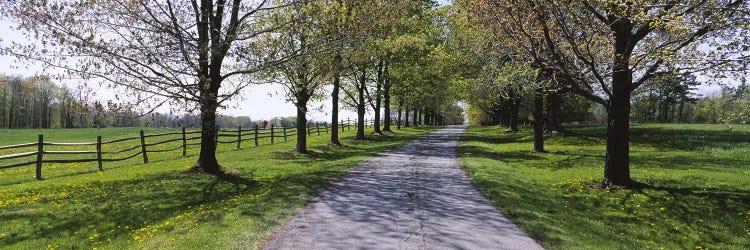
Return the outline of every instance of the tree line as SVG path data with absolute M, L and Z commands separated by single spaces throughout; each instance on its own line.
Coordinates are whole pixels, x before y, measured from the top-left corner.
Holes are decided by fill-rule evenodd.
M 633 93 L 631 104 L 632 108 L 629 121 L 640 124 L 647 123 L 689 123 L 712 124 L 743 124 L 750 123 L 750 115 L 747 111 L 750 107 L 750 99 L 747 86 L 741 83 L 737 86 L 727 85 L 720 86 L 719 90 L 702 94 L 698 92 L 697 86 L 701 85 L 695 74 L 670 74 L 651 80 L 641 89 Z M 582 97 L 572 92 L 560 94 L 550 93 L 546 95 L 544 110 L 544 133 L 570 133 L 562 125 L 563 123 L 606 124 L 606 110 Z M 511 115 L 509 107 L 514 107 L 506 100 L 493 101 L 485 96 L 489 94 L 486 87 L 481 90 L 475 90 L 469 99 L 473 105 L 470 106 L 468 115 L 471 123 L 481 125 L 499 125 L 505 127 L 507 132 L 517 131 L 517 125 L 512 127 L 509 119 L 516 119 L 515 124 L 533 124 L 533 104 L 528 96 L 519 96 L 518 115 Z
M 96 93 L 88 86 L 82 85 L 74 89 L 56 83 L 48 77 L 28 77 L 0 75 L 0 128 L 14 129 L 25 128 L 95 128 L 118 127 L 167 127 L 171 128 L 184 127 L 196 128 L 201 126 L 200 117 L 194 114 L 186 113 L 175 115 L 157 112 L 143 112 L 136 107 L 119 104 L 109 101 L 104 103 L 94 98 Z M 296 126 L 296 117 L 276 117 L 269 120 L 254 120 L 247 116 L 238 116 L 218 115 L 216 123 L 220 128 L 241 127 L 249 128 L 266 123 L 284 127 L 291 127 Z M 316 121 L 323 123 L 328 121 Z
M 111 119 L 110 111 L 112 103 L 103 104 L 92 100 L 92 90 L 84 85 L 72 90 L 66 86 L 60 86 L 56 84 L 48 77 L 32 77 L 8 76 L 0 75 L 0 128 L 77 128 L 119 126 L 133 126 L 139 123 L 133 119 Z M 116 117 L 124 117 L 125 114 Z M 134 112 L 129 115 L 134 116 Z
M 750 99 L 744 77 L 740 77 L 740 82 L 738 86 L 727 85 L 721 86 L 719 90 L 703 95 L 695 94 L 696 86 L 700 84 L 692 73 L 681 75 L 672 75 L 656 79 L 639 92 L 634 94 L 632 120 L 638 123 L 711 123 L 734 124 L 745 124 L 750 122 L 750 114 L 746 111 L 750 109 Z

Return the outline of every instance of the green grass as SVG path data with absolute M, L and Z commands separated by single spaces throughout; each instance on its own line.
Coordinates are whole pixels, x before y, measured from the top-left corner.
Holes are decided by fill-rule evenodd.
M 36 142 L 38 134 L 44 134 L 44 142 L 95 142 L 97 134 L 102 136 L 103 142 L 129 137 L 137 137 L 141 128 L 107 128 L 105 129 L 36 129 L 0 130 L 3 140 L 0 145 L 6 145 Z M 42 169 L 42 177 L 48 179 L 99 171 L 96 161 L 87 163 L 44 163 Z M 0 170 L 0 185 L 15 184 L 35 180 L 35 166 L 33 165 Z M 175 139 L 179 140 L 146 148 L 149 150 L 162 150 L 182 147 L 181 135 L 168 135 L 164 136 L 146 138 L 146 144 Z M 180 149 L 156 153 L 151 152 L 147 153 L 149 161 L 153 162 L 177 159 L 183 155 Z M 112 144 L 105 144 L 101 147 L 104 152 L 111 152 L 129 148 L 140 145 L 140 140 L 136 139 Z M 130 166 L 143 163 L 143 156 L 137 156 L 129 160 L 103 163 L 103 169 L 109 169 Z M 48 146 L 43 147 L 45 151 L 95 151 L 95 146 Z M 96 159 L 96 154 L 76 155 L 60 155 L 44 154 L 44 160 L 70 159 Z M 37 151 L 37 146 L 0 150 L 0 155 Z M 144 134 L 149 135 L 170 132 L 180 132 L 180 129 L 168 128 L 144 128 Z M 4 160 L 0 160 L 0 165 L 36 161 L 36 155 L 26 157 Z M 107 159 L 127 157 L 141 151 L 140 147 L 129 151 L 117 154 L 103 154 L 103 158 Z M 219 143 L 218 152 L 228 151 L 236 149 L 236 143 Z M 187 155 L 197 155 L 199 151 L 199 145 L 192 145 L 187 147 Z M 259 145 L 263 146 L 271 144 L 270 138 L 259 138 Z M 248 140 L 242 142 L 242 148 L 254 147 L 254 141 Z M 219 141 L 231 141 L 237 139 L 234 137 L 221 137 Z M 293 133 L 290 129 L 288 140 L 294 140 Z M 201 134 L 188 134 L 187 138 L 199 136 Z M 283 142 L 284 138 L 275 138 L 276 143 Z M 243 139 L 252 139 L 253 135 L 245 135 Z M 201 140 L 192 140 L 187 143 L 196 143 Z M 221 132 L 225 134 L 234 134 L 235 132 Z M 198 129 L 187 129 L 188 133 Z M 282 130 L 275 131 L 280 135 Z
M 293 154 L 294 141 L 254 148 L 250 146 L 240 150 L 223 149 L 217 156 L 225 169 L 233 174 L 233 178 L 221 180 L 209 175 L 180 173 L 196 162 L 196 157 L 178 157 L 176 151 L 159 162 L 107 168 L 103 171 L 52 176 L 42 181 L 27 181 L 18 183 L 0 184 L 0 248 L 17 249 L 63 248 L 136 249 L 216 249 L 259 248 L 283 222 L 298 211 L 313 196 L 362 161 L 375 154 L 417 138 L 429 132 L 429 128 L 399 130 L 387 136 L 372 136 L 366 141 L 356 141 L 352 139 L 354 131 L 342 133 L 344 146 L 326 146 L 328 136 L 313 136 L 309 138 L 310 149 L 318 153 L 313 156 Z M 0 181 L 15 174 L 0 170 Z
M 98 135 L 102 136 L 104 141 L 126 137 L 139 136 L 139 130 L 143 129 L 146 134 L 151 134 L 169 132 L 178 132 L 180 129 L 166 128 L 143 128 L 128 127 L 124 128 L 105 128 L 101 129 L 91 128 L 52 129 L 0 129 L 0 138 L 2 138 L 0 146 L 33 142 L 37 142 L 37 134 L 44 134 L 45 141 L 60 142 L 95 142 Z M 188 131 L 197 129 L 187 129 Z
M 590 184 L 603 180 L 604 142 L 604 128 L 599 126 L 573 126 L 568 128 L 581 134 L 574 136 L 554 136 L 546 137 L 544 154 L 531 152 L 533 145 L 530 128 L 525 128 L 517 134 L 504 134 L 499 127 L 470 127 L 464 136 L 458 150 L 461 165 L 479 188 L 498 208 L 527 233 L 549 249 L 750 249 L 750 126 L 735 126 L 731 132 L 726 132 L 724 125 L 638 125 L 631 128 L 631 174 L 634 180 L 649 184 L 654 187 L 638 190 L 608 190 L 589 188 Z

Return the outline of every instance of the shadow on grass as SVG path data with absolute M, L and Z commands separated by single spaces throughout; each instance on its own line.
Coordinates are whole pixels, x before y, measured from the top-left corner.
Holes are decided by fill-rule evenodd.
M 294 154 L 286 152 L 272 152 L 272 159 L 288 161 L 305 162 L 310 160 L 323 161 L 333 161 L 353 157 L 360 157 L 371 156 L 378 152 L 382 152 L 393 147 L 394 143 L 396 143 L 413 140 L 418 138 L 418 136 L 402 136 L 403 132 L 388 132 L 384 135 L 373 135 L 367 136 L 362 140 L 354 140 L 352 135 L 342 139 L 342 145 L 331 145 L 327 144 L 319 146 L 314 146 L 309 149 L 316 152 L 316 154 Z M 427 127 L 422 130 L 428 130 Z M 331 150 L 335 148 L 337 150 Z
M 633 125 L 630 129 L 630 143 L 643 144 L 666 150 L 675 150 L 698 151 L 717 149 L 726 150 L 730 150 L 736 148 L 738 144 L 750 142 L 750 132 L 745 129 L 740 129 L 727 132 L 724 125 L 712 124 L 648 124 L 644 125 Z M 606 134 L 606 126 L 575 125 L 568 128 L 578 133 L 576 137 L 596 143 L 603 142 Z
M 344 140 L 346 146 L 316 146 L 310 147 L 321 153 L 314 156 L 279 153 L 280 147 L 272 152 L 236 155 L 247 159 L 234 158 L 233 162 L 246 162 L 258 161 L 257 155 L 268 154 L 273 162 L 287 162 L 293 166 L 312 166 L 308 168 L 266 168 L 258 163 L 240 167 L 235 175 L 219 177 L 203 174 L 165 173 L 137 175 L 128 180 L 88 181 L 83 184 L 57 183 L 14 192 L 15 197 L 4 197 L 4 200 L 22 199 L 28 196 L 38 196 L 42 198 L 26 204 L 22 203 L 3 207 L 0 211 L 4 224 L 17 229 L 0 240 L 0 248 L 42 242 L 49 242 L 67 239 L 72 248 L 87 246 L 109 239 L 120 242 L 135 240 L 135 234 L 139 229 L 148 230 L 169 221 L 174 223 L 162 229 L 185 233 L 194 224 L 174 220 L 191 216 L 192 220 L 221 226 L 230 210 L 245 216 L 243 220 L 258 221 L 260 227 L 272 227 L 281 219 L 294 212 L 294 208 L 308 201 L 311 196 L 320 192 L 349 170 L 354 163 L 378 152 L 419 137 L 405 132 L 395 136 L 379 136 L 373 140 L 363 141 Z M 260 169 L 264 169 L 262 176 L 255 171 Z
M 543 159 L 539 155 L 530 151 L 495 151 L 489 150 L 484 147 L 468 145 L 459 146 L 463 156 L 470 157 L 477 157 L 490 159 L 507 162 L 518 162 L 530 160 L 536 160 Z
M 315 193 L 319 192 L 333 180 L 344 173 L 344 171 L 318 171 L 310 173 L 298 173 L 270 179 L 255 180 L 241 176 L 229 175 L 220 178 L 204 174 L 164 174 L 148 176 L 142 179 L 124 181 L 96 182 L 86 187 L 87 192 L 82 192 L 74 187 L 60 187 L 56 190 L 34 190 L 41 193 L 66 192 L 72 194 L 64 199 L 43 201 L 44 208 L 33 206 L 25 208 L 26 212 L 1 211 L 4 223 L 30 223 L 26 230 L 9 233 L 0 243 L 0 246 L 9 246 L 18 242 L 65 237 L 79 238 L 84 244 L 91 230 L 109 238 L 132 237 L 132 230 L 147 227 L 182 214 L 193 212 L 198 214 L 196 220 L 200 222 L 215 222 L 223 219 L 224 215 L 221 209 L 229 207 L 240 207 L 241 214 L 252 215 L 258 219 L 264 219 L 270 211 L 288 208 Z M 244 201 L 243 197 L 260 197 Z M 239 197 L 239 201 L 231 201 Z
M 728 150 L 741 149 L 741 146 L 726 147 L 725 139 L 734 144 L 744 140 L 750 141 L 745 131 L 733 131 L 731 135 L 708 129 L 692 128 L 672 130 L 669 126 L 662 128 L 647 127 L 634 129 L 635 138 L 641 143 L 672 150 L 684 150 L 689 152 L 669 152 L 646 150 L 635 150 L 630 161 L 639 168 L 662 169 L 666 172 L 642 172 L 641 180 L 651 184 L 642 190 L 613 190 L 589 189 L 577 179 L 590 174 L 591 170 L 577 167 L 584 163 L 603 162 L 603 147 L 600 155 L 596 146 L 603 145 L 603 127 L 576 127 L 579 136 L 556 136 L 547 141 L 554 145 L 582 145 L 571 150 L 561 150 L 542 155 L 533 163 L 522 162 L 523 157 L 502 146 L 507 143 L 518 143 L 509 135 L 484 134 L 487 128 L 473 128 L 464 138 L 459 151 L 474 182 L 491 201 L 531 236 L 541 241 L 548 248 L 617 248 L 625 246 L 636 248 L 663 246 L 667 248 L 693 248 L 700 246 L 713 248 L 746 249 L 750 246 L 747 236 L 750 217 L 750 193 L 745 185 L 735 186 L 718 180 L 730 172 L 745 176 L 750 161 L 745 157 L 738 157 L 734 154 L 708 154 L 698 151 L 708 147 L 723 147 Z M 697 145 L 685 145 L 679 142 L 697 136 L 706 140 Z M 693 169 L 700 172 L 682 172 L 678 175 L 669 175 L 670 171 Z M 490 159 L 490 162 L 471 162 L 473 157 Z M 550 168 L 538 168 L 536 164 L 542 164 Z M 564 172 L 549 171 L 560 169 Z M 730 139 L 726 136 L 738 136 Z

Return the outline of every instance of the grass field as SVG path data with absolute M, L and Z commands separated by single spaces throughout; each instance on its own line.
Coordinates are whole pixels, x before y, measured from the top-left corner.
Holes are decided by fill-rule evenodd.
M 199 174 L 183 174 L 196 160 L 195 156 L 179 157 L 180 153 L 174 152 L 148 164 L 135 164 L 106 167 L 104 171 L 76 172 L 72 174 L 46 174 L 43 181 L 29 180 L 33 175 L 22 181 L 6 181 L 18 177 L 14 169 L 0 171 L 0 249 L 40 249 L 44 248 L 65 249 L 91 248 L 106 249 L 198 249 L 257 248 L 288 218 L 299 210 L 309 199 L 360 162 L 375 154 L 417 138 L 429 132 L 430 128 L 400 130 L 386 136 L 372 136 L 366 141 L 353 141 L 354 130 L 342 134 L 344 146 L 327 146 L 328 135 L 309 137 L 309 145 L 316 155 L 310 156 L 293 154 L 294 141 L 258 147 L 249 146 L 239 150 L 233 150 L 234 145 L 226 145 L 217 156 L 225 169 L 235 177 L 222 180 L 212 176 Z M 94 136 L 98 133 L 123 136 L 137 133 L 137 129 L 107 130 L 64 130 L 65 136 L 45 129 L 45 137 L 61 141 L 76 141 Z M 23 133 L 36 137 L 36 131 L 15 130 L 7 133 L 8 143 L 27 142 Z M 197 154 L 197 147 L 188 153 L 193 155 Z M 80 169 L 96 169 L 92 165 Z
M 580 135 L 570 136 L 554 135 L 546 138 L 545 147 L 548 153 L 533 153 L 531 130 L 527 127 L 517 134 L 505 134 L 499 127 L 470 127 L 464 136 L 458 151 L 461 165 L 483 193 L 505 214 L 531 236 L 551 249 L 750 249 L 750 126 L 735 126 L 731 132 L 726 132 L 724 125 L 638 125 L 631 128 L 631 174 L 634 179 L 654 186 L 641 190 L 606 190 L 589 188 L 590 184 L 602 180 L 604 155 L 604 128 L 599 126 L 578 126 L 568 127 Z
M 0 130 L 1 141 L 0 146 L 36 142 L 38 134 L 43 134 L 46 142 L 78 142 L 96 142 L 96 136 L 102 136 L 102 142 L 130 137 L 138 137 L 141 128 L 107 128 L 105 129 L 38 129 Z M 43 178 L 48 179 L 98 171 L 97 162 L 82 162 L 80 163 L 45 163 L 42 168 Z M 182 146 L 181 134 L 146 138 L 145 142 L 149 144 L 161 141 L 176 140 L 163 144 L 147 147 L 148 150 L 170 150 L 166 152 L 147 153 L 150 162 L 176 159 L 182 156 L 182 150 L 171 150 Z M 35 174 L 35 167 L 33 164 L 28 166 L 5 169 L 0 169 L 0 185 L 20 183 L 34 180 Z M 104 159 L 124 158 L 140 152 L 140 139 L 132 140 L 102 145 L 102 151 L 111 152 L 136 147 L 135 149 L 115 154 L 103 154 Z M 103 166 L 104 170 L 126 166 L 130 166 L 143 163 L 143 156 L 138 156 L 124 161 L 104 162 Z M 96 149 L 95 145 L 81 146 L 52 146 L 46 145 L 44 151 L 92 151 Z M 66 155 L 44 154 L 44 160 L 77 159 L 96 159 L 96 154 Z M 145 136 L 163 133 L 180 132 L 180 128 L 144 128 Z M 0 156 L 18 153 L 38 151 L 35 145 L 30 147 L 0 150 Z M 0 166 L 13 163 L 36 161 L 36 156 L 32 155 L 21 158 L 0 160 Z M 236 143 L 219 143 L 218 151 L 236 150 Z M 246 135 L 242 139 L 251 139 L 242 142 L 241 147 L 245 148 L 254 147 L 253 135 Z M 199 151 L 199 145 L 189 145 L 186 150 L 188 155 L 196 155 Z M 260 146 L 272 144 L 269 138 L 261 134 L 258 140 Z M 234 141 L 237 137 L 221 137 L 219 141 Z M 289 128 L 288 133 L 288 140 L 294 140 L 294 132 Z M 277 137 L 282 134 L 282 129 L 275 129 Z M 284 142 L 284 138 L 275 138 L 276 143 Z M 187 139 L 201 134 L 186 134 Z M 185 130 L 189 133 L 198 130 L 194 128 Z M 201 140 L 191 140 L 187 143 L 197 143 Z M 222 132 L 222 134 L 234 134 L 237 132 Z M 269 133 L 269 130 L 261 130 L 260 133 Z M 236 130 L 236 128 L 228 128 L 228 130 Z

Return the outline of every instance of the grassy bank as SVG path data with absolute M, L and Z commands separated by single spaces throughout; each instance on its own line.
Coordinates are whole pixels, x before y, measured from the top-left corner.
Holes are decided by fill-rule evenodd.
M 206 175 L 180 173 L 196 162 L 196 157 L 178 157 L 157 162 L 119 167 L 83 174 L 57 176 L 45 180 L 0 185 L 0 248 L 19 249 L 61 248 L 138 249 L 203 249 L 258 248 L 271 235 L 272 231 L 302 207 L 311 195 L 316 194 L 360 162 L 375 154 L 427 134 L 431 129 L 405 129 L 386 136 L 371 136 L 369 140 L 355 142 L 352 138 L 354 131 L 343 133 L 343 147 L 325 145 L 329 136 L 313 136 L 309 138 L 310 149 L 318 153 L 313 156 L 292 154 L 293 142 L 227 151 L 218 154 L 219 162 L 236 177 L 225 180 Z
M 548 248 L 557 249 L 750 249 L 750 126 L 735 126 L 729 133 L 724 125 L 641 125 L 632 127 L 631 162 L 631 174 L 634 179 L 655 186 L 641 190 L 605 190 L 588 188 L 589 184 L 602 180 L 605 144 L 603 127 L 593 126 L 569 127 L 580 135 L 546 137 L 545 146 L 549 152 L 542 154 L 530 152 L 533 147 L 530 127 L 515 134 L 506 134 L 498 127 L 470 127 L 462 140 L 459 151 L 461 165 L 484 194 L 505 214 L 525 231 Z

